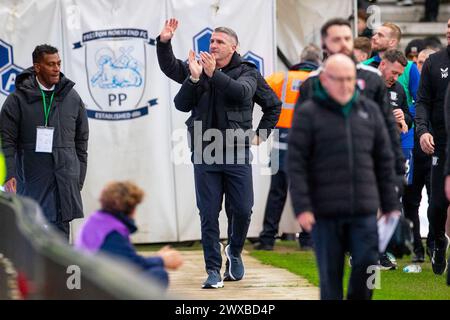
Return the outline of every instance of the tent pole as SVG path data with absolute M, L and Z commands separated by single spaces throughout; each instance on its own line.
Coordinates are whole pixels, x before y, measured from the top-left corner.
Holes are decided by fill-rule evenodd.
M 359 1 L 355 0 L 353 2 L 353 9 L 354 27 L 354 36 L 355 38 L 358 37 L 358 2 Z

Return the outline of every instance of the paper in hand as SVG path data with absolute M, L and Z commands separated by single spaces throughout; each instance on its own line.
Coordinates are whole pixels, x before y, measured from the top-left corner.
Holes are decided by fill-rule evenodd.
M 379 242 L 378 241 L 379 252 L 381 253 L 385 251 L 389 242 L 390 241 L 399 221 L 400 214 L 394 214 L 382 215 L 378 222 L 377 222 Z

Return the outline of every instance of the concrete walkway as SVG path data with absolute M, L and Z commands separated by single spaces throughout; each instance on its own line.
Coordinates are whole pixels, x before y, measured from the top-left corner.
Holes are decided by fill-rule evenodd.
M 228 282 L 224 282 L 224 287 L 220 289 L 201 289 L 202 284 L 206 278 L 202 251 L 181 251 L 184 258 L 184 264 L 179 270 L 170 272 L 170 281 L 169 294 L 171 294 L 176 298 L 197 300 L 195 299 L 208 300 L 315 300 L 319 298 L 319 289 L 311 284 L 303 278 L 285 270 L 262 264 L 256 259 L 252 257 L 244 250 L 243 256 L 246 272 L 244 279 L 240 281 Z M 221 273 L 223 275 L 226 258 L 223 255 L 223 265 Z

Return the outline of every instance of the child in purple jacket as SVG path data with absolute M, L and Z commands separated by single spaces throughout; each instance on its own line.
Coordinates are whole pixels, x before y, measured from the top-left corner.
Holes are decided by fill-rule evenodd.
M 162 286 L 167 287 L 169 282 L 168 275 L 166 268 L 171 269 L 176 269 L 182 265 L 182 259 L 180 253 L 172 248 L 165 247 L 159 251 L 157 256 L 149 257 L 143 257 L 137 254 L 135 249 L 130 240 L 129 235 L 137 231 L 137 228 L 134 221 L 135 210 L 138 204 L 141 203 L 144 193 L 138 186 L 131 182 L 111 182 L 103 189 L 100 199 L 101 209 L 90 215 L 80 231 L 75 243 L 75 248 L 87 252 L 94 253 L 100 251 L 122 258 L 134 264 L 145 271 L 148 275 L 157 280 Z

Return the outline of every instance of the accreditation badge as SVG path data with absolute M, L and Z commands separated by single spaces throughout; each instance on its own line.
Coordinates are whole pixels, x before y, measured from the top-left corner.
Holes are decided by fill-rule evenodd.
M 46 153 L 52 153 L 54 131 L 54 128 L 52 127 L 37 127 L 36 142 L 36 147 L 35 152 Z

